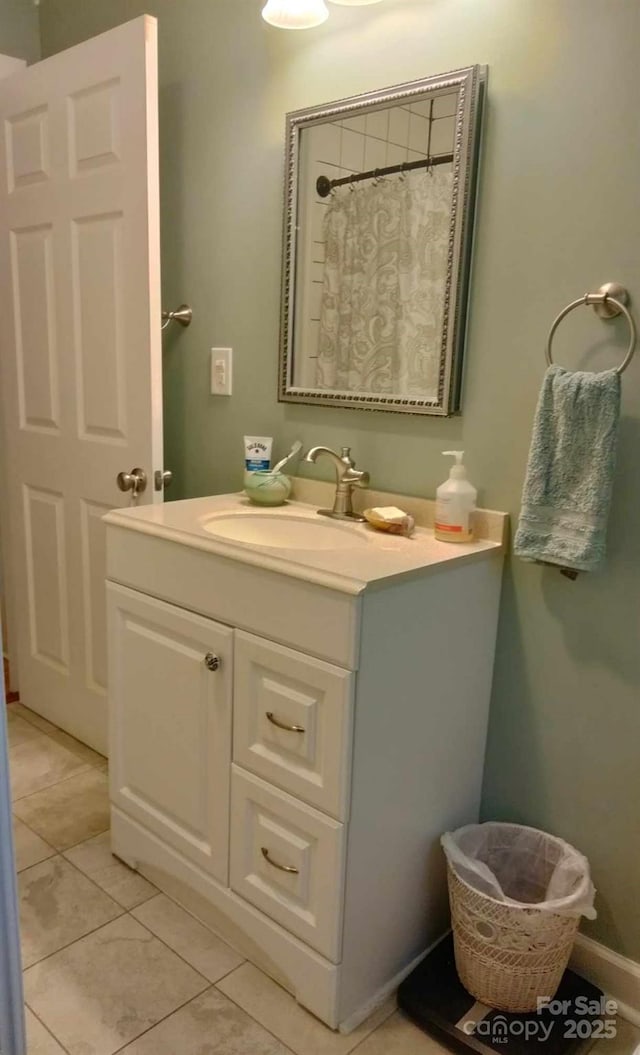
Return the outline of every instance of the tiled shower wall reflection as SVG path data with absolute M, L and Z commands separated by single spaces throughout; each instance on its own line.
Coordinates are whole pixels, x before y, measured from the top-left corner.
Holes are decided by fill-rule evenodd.
M 316 190 L 316 181 L 321 174 L 333 180 L 357 173 L 451 153 L 454 145 L 457 93 L 448 93 L 429 100 L 412 101 L 305 129 L 301 135 L 298 251 L 296 273 L 296 312 L 294 337 L 296 357 L 295 384 L 301 387 L 315 388 L 317 354 L 325 252 L 323 222 L 329 199 L 320 197 Z

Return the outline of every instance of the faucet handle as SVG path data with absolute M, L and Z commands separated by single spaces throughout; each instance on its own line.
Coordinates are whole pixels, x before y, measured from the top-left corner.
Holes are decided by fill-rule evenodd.
M 347 485 L 351 487 L 367 487 L 370 482 L 370 476 L 369 472 L 355 469 L 353 465 L 347 468 L 341 480 Z
M 341 449 L 341 460 L 349 463 L 351 468 L 355 465 L 355 461 L 351 457 L 351 450 L 350 446 L 343 446 Z

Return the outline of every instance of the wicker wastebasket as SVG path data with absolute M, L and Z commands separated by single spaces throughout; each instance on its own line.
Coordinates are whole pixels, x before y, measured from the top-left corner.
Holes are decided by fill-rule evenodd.
M 456 965 L 462 984 L 477 1000 L 499 1010 L 511 1012 L 536 1011 L 538 998 L 554 996 L 567 966 L 582 913 L 594 915 L 588 906 L 573 913 L 564 911 L 555 912 L 534 903 L 544 901 L 545 889 L 540 887 L 536 898 L 535 883 L 529 883 L 524 904 L 513 903 L 512 896 L 502 900 L 476 888 L 467 871 L 463 879 L 460 868 L 448 856 L 448 880 Z M 577 881 L 584 901 L 593 903 L 593 892 L 586 860 L 565 843 L 535 830 L 513 825 L 493 825 L 504 830 L 498 834 L 503 839 L 507 828 L 518 834 L 530 832 L 550 840 L 545 846 L 553 859 L 555 842 L 573 852 L 586 869 L 583 879 Z M 538 883 L 549 873 L 550 862 L 545 860 L 539 870 Z M 566 900 L 576 900 L 575 888 Z M 563 907 L 557 900 L 546 904 Z M 504 846 L 499 850 L 504 859 Z

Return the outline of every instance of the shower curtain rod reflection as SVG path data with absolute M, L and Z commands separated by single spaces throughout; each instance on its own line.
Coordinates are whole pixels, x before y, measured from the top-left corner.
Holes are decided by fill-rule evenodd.
M 330 179 L 323 175 L 319 176 L 316 183 L 316 189 L 319 196 L 324 198 L 328 196 L 334 188 L 367 180 L 381 178 L 387 175 L 402 173 L 423 168 L 429 169 L 434 166 L 452 162 L 454 155 L 450 153 L 424 159 L 371 170 L 336 179 Z

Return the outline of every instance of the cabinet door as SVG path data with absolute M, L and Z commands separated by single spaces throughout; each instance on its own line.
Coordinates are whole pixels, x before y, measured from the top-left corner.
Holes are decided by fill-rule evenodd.
M 233 631 L 225 626 L 121 586 L 108 583 L 110 731 L 110 778 L 111 802 L 226 885 L 228 877 L 229 802 Z

